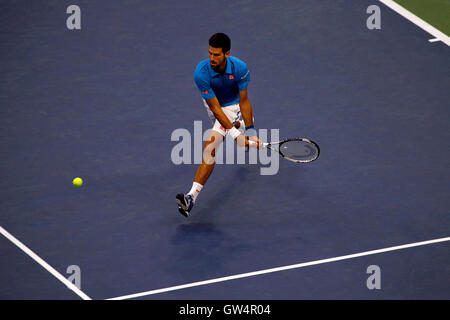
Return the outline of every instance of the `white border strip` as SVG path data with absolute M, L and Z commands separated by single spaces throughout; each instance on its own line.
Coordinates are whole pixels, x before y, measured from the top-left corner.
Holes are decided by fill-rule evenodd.
M 445 34 L 429 24 L 418 17 L 397 3 L 392 0 L 378 0 L 393 10 L 421 28 L 432 35 L 438 40 L 443 42 L 450 47 L 450 37 Z
M 54 276 L 63 283 L 71 290 L 79 296 L 84 300 L 93 300 L 84 293 L 77 287 L 63 276 L 57 271 L 38 256 L 31 250 L 0 226 L 0 233 L 13 243 L 39 264 L 43 267 Z
M 205 285 L 237 279 L 265 274 L 310 266 L 338 261 L 382 253 L 385 252 L 399 250 L 414 247 L 427 245 L 441 242 L 450 241 L 450 237 L 431 240 L 396 246 L 353 254 L 347 255 L 326 259 L 291 265 L 246 273 L 197 282 L 165 288 L 133 294 L 107 299 L 108 300 L 120 300 L 129 299 L 162 293 L 172 291 L 193 287 Z

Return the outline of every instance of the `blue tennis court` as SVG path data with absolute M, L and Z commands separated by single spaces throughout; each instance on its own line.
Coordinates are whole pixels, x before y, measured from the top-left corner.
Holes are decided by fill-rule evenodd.
M 441 41 L 429 42 L 431 35 L 378 1 L 323 0 L 319 1 L 142 1 L 55 1 L 35 2 L 7 0 L 0 3 L 0 79 L 0 148 L 1 152 L 0 209 L 0 299 L 82 299 L 81 293 L 92 299 L 149 299 L 153 300 L 240 299 L 450 299 L 450 277 L 449 118 L 450 82 L 449 47 Z M 174 195 L 190 190 L 197 164 L 175 164 L 171 153 L 178 142 L 171 139 L 174 130 L 185 129 L 194 136 L 195 123 L 201 124 L 201 133 L 212 127 L 192 77 L 197 62 L 208 58 L 208 37 L 222 31 L 231 37 L 231 54 L 245 61 L 252 75 L 248 90 L 257 129 L 279 129 L 279 138 L 304 137 L 316 141 L 322 150 L 319 160 L 301 165 L 279 158 L 277 174 L 261 175 L 262 164 L 218 164 L 198 199 L 189 219 L 179 215 Z M 368 30 L 366 9 L 375 3 L 381 8 L 381 29 Z M 67 29 L 68 6 L 77 4 L 81 10 L 81 30 Z M 68 267 L 77 266 L 80 272 L 80 291 L 70 289 L 56 275 L 69 279 Z M 378 266 L 380 288 L 368 289 L 368 266 Z M 74 177 L 83 177 L 83 187 L 77 188 L 71 184 Z M 45 267 L 31 258 L 25 247 L 46 263 Z

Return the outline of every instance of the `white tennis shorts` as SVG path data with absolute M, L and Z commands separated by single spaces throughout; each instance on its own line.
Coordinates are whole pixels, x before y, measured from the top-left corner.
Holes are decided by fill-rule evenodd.
M 222 110 L 228 118 L 233 125 L 240 120 L 241 124 L 241 128 L 245 127 L 241 117 L 240 107 L 239 104 L 233 104 L 235 105 L 230 105 L 222 108 Z M 219 122 L 215 117 L 213 113 L 204 99 L 203 98 L 203 103 L 207 111 L 209 117 L 213 124 L 213 126 L 212 130 L 216 131 L 222 135 L 225 136 L 228 130 L 225 129 Z

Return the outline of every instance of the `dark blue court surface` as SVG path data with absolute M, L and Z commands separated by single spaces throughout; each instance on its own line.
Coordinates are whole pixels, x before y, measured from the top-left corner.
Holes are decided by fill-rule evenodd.
M 5 1 L 0 4 L 0 170 L 0 225 L 66 278 L 68 265 L 78 265 L 81 270 L 81 290 L 93 299 L 104 299 L 266 269 L 441 238 L 450 237 L 449 201 L 449 120 L 450 82 L 449 47 L 440 42 L 429 43 L 430 35 L 377 1 L 324 0 L 320 1 L 130 1 Z M 217 165 L 188 219 L 178 213 L 174 195 L 190 190 L 197 164 L 174 165 L 170 155 L 177 142 L 170 139 L 173 131 L 182 127 L 193 133 L 195 120 L 201 120 L 204 131 L 211 126 L 192 76 L 198 62 L 207 58 L 208 39 L 215 32 L 226 32 L 232 40 L 231 54 L 247 62 L 252 78 L 248 90 L 257 129 L 279 129 L 280 138 L 307 137 L 321 145 L 321 158 L 310 164 L 297 164 L 280 159 L 277 175 L 260 175 L 261 164 Z M 143 299 L 450 299 L 450 245 L 449 241 L 139 297 Z M 2 235 L 0 239 L 0 299 L 77 299 L 81 298 Z M 366 8 L 373 3 L 381 7 L 381 30 L 368 30 Z M 74 3 L 81 8 L 81 30 L 68 30 L 66 8 Z M 381 271 L 381 289 L 369 290 L 366 285 L 369 265 L 378 265 Z M 72 187 L 72 179 L 79 176 L 85 181 L 81 188 Z

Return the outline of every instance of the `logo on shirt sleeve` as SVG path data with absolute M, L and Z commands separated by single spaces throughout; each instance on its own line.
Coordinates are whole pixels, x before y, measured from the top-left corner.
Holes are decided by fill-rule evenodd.
M 207 90 L 200 92 L 203 94 L 208 94 L 209 91 Z
M 234 79 L 234 75 L 232 74 L 230 75 L 229 76 L 229 80 L 233 80 Z

